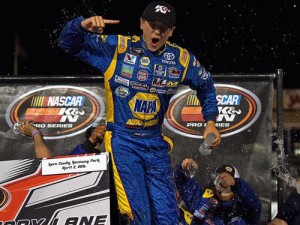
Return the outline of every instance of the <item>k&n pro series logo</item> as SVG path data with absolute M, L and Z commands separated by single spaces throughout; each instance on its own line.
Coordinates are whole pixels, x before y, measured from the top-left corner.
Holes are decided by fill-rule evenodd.
M 58 86 L 50 86 L 30 91 L 16 98 L 8 107 L 6 111 L 6 120 L 9 126 L 12 127 L 14 123 L 25 120 L 31 120 L 35 126 L 42 129 L 45 139 L 59 139 L 74 136 L 85 131 L 95 120 L 104 117 L 105 105 L 101 97 L 93 92 L 81 87 L 57 85 Z
M 238 86 L 223 84 L 215 84 L 216 89 L 219 115 L 216 120 L 216 125 L 220 132 L 222 137 L 230 136 L 243 131 L 252 125 L 258 118 L 261 112 L 261 103 L 258 97 L 250 91 L 244 88 Z M 180 135 L 192 138 L 203 138 L 203 133 L 206 125 L 202 114 L 202 109 L 199 101 L 194 92 L 190 89 L 185 89 L 172 97 L 164 122 L 165 126 L 172 131 Z

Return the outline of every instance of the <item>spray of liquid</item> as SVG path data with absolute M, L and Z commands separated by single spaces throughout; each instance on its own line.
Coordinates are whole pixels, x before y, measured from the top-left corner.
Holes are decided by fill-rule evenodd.
M 272 169 L 278 177 L 284 181 L 288 186 L 297 188 L 296 181 L 296 179 L 292 177 L 289 171 L 286 166 L 287 158 L 288 158 L 286 154 L 285 155 L 284 144 L 284 140 L 282 139 L 278 139 L 273 142 L 277 145 L 277 149 L 276 150 L 278 154 L 272 158 Z
M 60 11 L 60 16 L 56 22 L 56 26 L 52 31 L 48 30 L 45 31 L 49 33 L 50 39 L 50 43 L 51 47 L 56 48 L 58 44 L 58 38 L 61 31 L 66 24 L 68 22 L 73 19 L 77 17 L 82 16 L 86 18 L 93 16 L 99 15 L 103 16 L 112 14 L 112 9 L 113 11 L 111 0 L 105 1 L 100 1 L 99 3 L 91 0 L 84 0 L 80 2 L 80 4 L 76 3 L 72 4 L 67 8 L 62 8 Z

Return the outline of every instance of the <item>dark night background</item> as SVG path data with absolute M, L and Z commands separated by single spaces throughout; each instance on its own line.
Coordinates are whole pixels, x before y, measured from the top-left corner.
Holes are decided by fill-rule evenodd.
M 284 88 L 299 88 L 300 66 L 299 56 L 300 34 L 300 3 L 295 0 L 252 0 L 245 1 L 241 0 L 175 1 L 169 1 L 176 8 L 177 18 L 176 28 L 173 36 L 170 40 L 190 50 L 197 55 L 201 63 L 213 74 L 227 73 L 232 74 L 250 74 L 275 73 L 277 69 L 283 69 L 284 73 L 283 81 Z M 138 0 L 123 1 L 119 0 L 80 0 L 70 0 L 36 1 L 14 0 L 1 6 L 0 59 L 0 76 L 13 76 L 14 48 L 15 36 L 18 36 L 20 45 L 25 51 L 19 56 L 18 67 L 18 74 L 27 76 L 44 75 L 72 75 L 97 74 L 97 71 L 64 52 L 56 46 L 59 33 L 66 22 L 80 15 L 87 17 L 98 14 L 108 19 L 120 19 L 122 23 L 105 28 L 106 33 L 117 33 L 129 35 L 140 33 L 139 26 L 139 18 L 144 8 L 150 1 Z

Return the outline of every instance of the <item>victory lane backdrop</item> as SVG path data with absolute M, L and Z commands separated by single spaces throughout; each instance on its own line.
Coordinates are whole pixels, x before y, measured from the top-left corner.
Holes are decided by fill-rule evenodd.
M 223 164 L 233 164 L 238 170 L 243 178 L 248 181 L 261 198 L 263 204 L 262 221 L 266 222 L 269 218 L 271 197 L 270 187 L 272 140 L 273 80 L 269 78 L 261 79 L 259 75 L 253 75 L 251 79 L 238 78 L 233 79 L 229 76 L 224 75 L 222 79 L 214 79 L 216 88 L 219 113 L 216 123 L 222 136 L 222 144 L 208 156 L 201 156 L 197 150 L 202 141 L 205 124 L 201 112 L 200 104 L 193 91 L 184 86 L 180 87 L 171 99 L 170 106 L 165 118 L 163 129 L 163 133 L 174 141 L 174 150 L 170 153 L 173 165 L 188 157 L 193 157 L 199 165 L 196 177 L 202 185 L 210 180 L 215 168 Z M 2 94 L 0 129 L 0 154 L 1 160 L 9 160 L 34 158 L 34 148 L 32 138 L 16 134 L 11 127 L 15 122 L 30 119 L 34 120 L 36 125 L 40 127 L 45 134 L 46 143 L 55 155 L 67 155 L 78 144 L 84 141 L 84 131 L 98 118 L 105 118 L 105 96 L 103 84 L 92 79 L 86 83 L 62 82 L 58 77 L 53 85 L 17 84 L 13 81 L 8 85 L 1 85 L 0 90 Z M 56 83 L 67 83 L 61 86 Z

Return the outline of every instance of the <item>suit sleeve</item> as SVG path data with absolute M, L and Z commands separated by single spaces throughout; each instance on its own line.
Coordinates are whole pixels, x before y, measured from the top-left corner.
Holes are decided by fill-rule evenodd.
M 176 166 L 175 173 L 175 183 L 181 198 L 189 209 L 190 212 L 194 212 L 197 209 L 200 202 L 202 198 L 203 192 L 202 186 L 201 188 L 198 183 L 195 179 L 191 178 L 190 178 L 185 175 L 180 163 L 179 162 Z
M 192 53 L 188 53 L 190 54 L 190 59 L 187 67 L 185 78 L 182 83 L 189 86 L 192 89 L 196 91 L 196 94 L 200 102 L 202 109 L 202 113 L 204 118 L 206 122 L 210 120 L 216 121 L 218 113 L 218 109 L 216 97 L 216 91 L 213 79 L 210 73 L 203 67 Z
M 117 48 L 118 40 L 118 35 L 102 35 L 95 33 L 89 32 L 82 28 L 81 23 L 85 18 L 79 17 L 67 23 L 60 34 L 58 46 L 66 52 L 80 59 L 104 73 L 109 66 L 115 52 Z
M 248 223 L 252 224 L 253 223 L 258 223 L 259 219 L 260 219 L 261 209 L 261 204 L 260 200 L 258 196 L 252 189 L 248 184 L 247 182 L 241 179 L 235 179 L 237 184 L 233 189 L 233 192 L 238 195 L 239 200 L 241 203 L 241 208 L 239 209 L 244 218 L 247 222 Z

